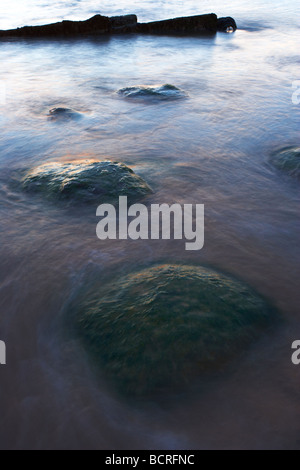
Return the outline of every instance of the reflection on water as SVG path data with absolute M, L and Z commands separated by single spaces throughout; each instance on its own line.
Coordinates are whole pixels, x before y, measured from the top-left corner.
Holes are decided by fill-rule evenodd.
M 0 107 L 0 241 L 0 339 L 6 341 L 8 365 L 0 369 L 1 447 L 36 448 L 266 448 L 299 448 L 299 407 L 297 371 L 290 361 L 290 344 L 300 336 L 299 306 L 299 183 L 270 166 L 269 156 L 274 149 L 298 144 L 299 108 L 291 103 L 292 83 L 299 75 L 295 53 L 299 30 L 295 28 L 296 3 L 276 3 L 262 2 L 247 7 L 241 2 L 230 7 L 205 0 L 202 11 L 235 16 L 243 29 L 232 35 L 218 35 L 214 38 L 179 38 L 136 36 L 63 41 L 4 41 L 0 43 L 1 79 L 6 86 L 6 103 Z M 95 377 L 82 350 L 64 337 L 64 310 L 89 275 L 103 276 L 125 272 L 162 261 L 206 264 L 229 273 L 245 281 L 274 302 L 286 320 L 280 331 L 271 332 L 220 376 L 171 401 L 132 408 L 119 401 L 102 377 Z M 154 190 L 147 203 L 204 203 L 206 207 L 205 249 L 195 254 L 186 252 L 182 241 L 99 241 L 96 236 L 96 207 L 63 209 L 21 192 L 18 183 L 25 171 L 46 162 L 79 159 L 107 159 L 130 165 Z M 127 87 L 164 85 L 169 83 L 186 93 L 186 100 L 148 102 L 125 99 L 116 92 Z M 149 2 L 138 2 L 143 19 L 150 19 L 199 12 L 191 0 L 182 7 L 182 2 L 161 2 L 158 9 L 147 9 Z M 82 119 L 51 120 L 48 113 L 54 108 L 77 110 Z M 48 18 L 56 19 L 68 13 L 67 2 L 53 2 Z M 35 20 L 45 18 L 45 9 L 35 0 L 36 15 L 20 11 L 20 17 Z M 86 17 L 96 8 L 91 0 L 83 13 L 81 2 L 73 16 Z M 118 14 L 120 6 L 103 2 L 103 13 Z M 129 2 L 131 12 L 139 13 L 136 2 Z M 14 21 L 4 14 L 3 27 Z

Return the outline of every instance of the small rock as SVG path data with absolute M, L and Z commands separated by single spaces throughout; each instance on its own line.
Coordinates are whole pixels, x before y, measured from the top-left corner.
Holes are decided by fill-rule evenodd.
M 234 32 L 237 30 L 237 26 L 235 20 L 231 17 L 221 17 L 223 18 L 218 18 L 217 23 L 217 30 L 221 32 Z
M 82 118 L 82 114 L 70 108 L 66 108 L 61 107 L 57 108 L 54 108 L 49 111 L 49 116 L 51 120 L 76 120 Z
M 300 147 L 288 147 L 273 153 L 270 160 L 273 165 L 280 170 L 284 171 L 291 176 L 298 178 L 300 178 Z
M 149 86 L 141 86 L 129 87 L 121 89 L 118 93 L 126 98 L 133 99 L 150 101 L 161 100 L 176 100 L 186 98 L 187 94 L 175 86 L 168 84 L 163 84 L 165 85 L 153 87 Z

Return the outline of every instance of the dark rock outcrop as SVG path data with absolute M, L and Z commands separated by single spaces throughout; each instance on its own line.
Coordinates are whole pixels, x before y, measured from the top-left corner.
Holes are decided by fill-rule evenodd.
M 215 34 L 217 30 L 217 16 L 214 14 L 208 14 L 206 15 L 202 15 L 172 19 L 141 24 L 138 24 L 136 28 L 136 32 L 145 34 L 180 35 L 188 35 L 211 34 Z
M 217 30 L 221 32 L 232 32 L 236 31 L 237 27 L 235 20 L 231 17 L 221 17 L 223 18 L 218 18 L 217 23 Z
M 134 28 L 137 26 L 138 20 L 136 15 L 123 15 L 125 16 L 120 16 L 110 17 L 111 28 L 113 32 L 119 32 L 117 31 L 123 32 L 130 29 L 130 28 Z
M 129 15 L 113 17 L 110 18 L 102 15 L 97 15 L 85 21 L 66 21 L 40 26 L 26 26 L 22 28 L 0 31 L 0 37 L 28 37 L 32 38 L 47 37 L 74 37 L 88 35 L 97 35 L 127 33 L 152 34 L 167 35 L 199 35 L 216 34 L 217 31 L 226 31 L 229 26 L 232 26 L 235 31 L 236 27 L 235 21 L 231 18 L 222 18 L 218 20 L 216 14 L 199 15 L 165 20 L 146 23 L 138 23 L 137 15 Z
M 0 31 L 0 37 L 34 37 L 32 38 L 45 37 L 76 36 L 90 34 L 106 34 L 111 32 L 111 23 L 108 17 L 97 15 L 85 21 L 64 21 L 52 24 L 40 26 L 27 26 L 16 29 L 4 31 Z
M 206 371 L 218 370 L 231 358 L 238 356 L 274 318 L 274 311 L 266 301 L 244 284 L 209 269 L 195 266 L 161 265 L 117 279 L 113 278 L 112 283 L 93 280 L 94 285 L 89 283 L 87 290 L 83 290 L 70 306 L 70 313 L 74 319 L 79 338 L 95 363 L 107 376 L 122 394 L 132 396 L 146 396 L 162 391 L 171 392 L 189 384 Z
M 39 194 L 52 201 L 64 202 L 70 205 L 86 203 L 98 203 L 96 204 L 109 203 L 114 204 L 118 202 L 120 196 L 127 196 L 130 201 L 140 200 L 152 192 L 150 188 L 141 177 L 137 175 L 128 167 L 125 164 L 108 161 L 73 161 L 75 162 L 65 163 L 55 162 L 42 165 L 29 171 L 23 180 L 22 185 L 23 190 L 27 192 Z

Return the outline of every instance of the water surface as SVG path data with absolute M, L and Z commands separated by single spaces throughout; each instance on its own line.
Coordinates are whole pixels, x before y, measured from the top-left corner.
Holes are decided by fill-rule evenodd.
M 3 0 L 0 29 L 65 19 L 84 19 L 96 13 L 108 14 L 135 13 L 144 21 L 183 15 L 214 12 L 221 16 L 234 16 L 240 28 L 235 34 L 207 38 L 132 36 L 89 38 L 74 40 L 4 40 L 0 42 L 1 90 L 6 89 L 6 98 L 0 97 L 0 257 L 0 339 L 7 343 L 8 365 L 0 369 L 1 448 L 274 448 L 299 448 L 299 427 L 300 409 L 297 368 L 291 364 L 291 343 L 300 337 L 299 300 L 300 249 L 299 186 L 297 181 L 280 173 L 269 164 L 269 156 L 274 149 L 299 144 L 299 106 L 292 104 L 292 82 L 300 78 L 297 50 L 299 42 L 299 4 L 294 1 L 233 2 L 226 6 L 220 1 L 159 1 L 100 2 L 54 1 L 49 7 L 42 1 Z M 75 341 L 65 341 L 63 320 L 66 305 L 91 273 L 104 278 L 162 261 L 204 264 L 219 269 L 247 282 L 279 308 L 285 321 L 281 327 L 266 335 L 223 374 L 196 386 L 184 396 L 165 397 L 165 401 L 133 407 L 121 402 L 102 377 L 95 377 L 83 352 Z M 106 157 L 129 165 L 151 185 L 155 192 L 147 203 L 204 203 L 206 210 L 205 248 L 197 253 L 186 252 L 181 241 L 100 242 L 96 237 L 96 206 L 68 211 L 19 191 L 17 183 L 23 171 L 44 162 Z M 117 90 L 138 86 L 155 87 L 170 84 L 184 91 L 185 97 L 179 100 L 127 100 Z M 80 120 L 49 120 L 49 110 L 57 107 L 71 108 L 83 114 Z

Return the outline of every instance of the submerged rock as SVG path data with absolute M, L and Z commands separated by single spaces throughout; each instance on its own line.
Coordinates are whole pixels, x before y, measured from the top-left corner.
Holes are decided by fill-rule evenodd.
M 79 119 L 83 117 L 82 114 L 70 108 L 58 107 L 59 108 L 54 108 L 49 111 L 49 116 L 51 120 L 75 120 Z
M 25 177 L 22 184 L 24 190 L 33 193 L 39 193 L 52 200 L 65 201 L 70 204 L 81 203 L 117 203 L 119 196 L 128 196 L 128 200 L 136 200 L 141 199 L 152 192 L 150 188 L 142 178 L 137 175 L 128 167 L 125 164 L 108 161 L 77 161 L 68 163 L 47 163 L 31 170 Z
M 186 93 L 174 86 L 169 84 L 165 84 L 163 85 L 154 87 L 146 86 L 142 86 L 128 87 L 121 89 L 118 93 L 126 98 L 133 99 L 139 99 L 152 101 L 155 100 L 176 100 L 181 99 L 186 97 Z
M 87 350 L 100 368 L 116 386 L 121 393 L 129 395 L 146 395 L 165 390 L 173 390 L 189 383 L 204 372 L 219 368 L 232 357 L 238 356 L 241 352 L 269 322 L 272 310 L 265 301 L 248 287 L 239 282 L 206 268 L 193 266 L 163 265 L 126 276 L 118 280 L 114 279 L 112 284 L 97 286 L 90 295 L 85 292 L 85 300 L 79 299 L 71 310 L 75 314 L 76 328 Z
M 271 157 L 271 163 L 277 168 L 285 172 L 291 176 L 298 178 L 300 178 L 300 147 L 288 147 L 273 153 Z

